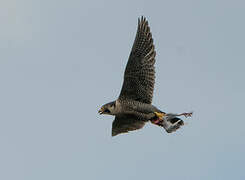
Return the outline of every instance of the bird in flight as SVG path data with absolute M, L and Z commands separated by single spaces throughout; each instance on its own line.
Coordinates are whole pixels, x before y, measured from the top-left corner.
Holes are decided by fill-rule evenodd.
M 146 122 L 150 122 L 155 125 L 159 126 L 163 128 L 169 133 L 173 132 L 180 128 L 180 127 L 184 125 L 184 121 L 178 117 L 183 116 L 188 117 L 192 116 L 192 113 L 184 113 L 178 114 L 166 113 L 160 110 L 152 104 L 153 93 L 154 89 L 155 79 L 155 58 L 156 54 L 153 42 L 152 36 L 148 22 L 144 16 L 138 19 L 138 26 L 136 36 L 126 67 L 124 74 L 124 80 L 122 88 L 118 99 L 112 102 L 106 104 L 101 107 L 99 111 L 99 114 L 113 115 L 115 118 L 112 124 L 112 136 L 115 136 L 119 134 L 124 133 L 142 128 Z

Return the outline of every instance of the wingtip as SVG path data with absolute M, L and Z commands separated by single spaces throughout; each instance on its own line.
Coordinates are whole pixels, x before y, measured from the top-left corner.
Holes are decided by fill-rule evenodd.
M 150 28 L 149 27 L 148 22 L 145 16 L 143 16 L 143 15 L 139 17 L 138 20 L 138 28 L 141 29 L 142 29 L 146 32 L 150 32 Z
M 145 16 L 143 15 L 141 15 L 138 19 L 139 21 L 143 21 L 146 22 L 147 20 Z

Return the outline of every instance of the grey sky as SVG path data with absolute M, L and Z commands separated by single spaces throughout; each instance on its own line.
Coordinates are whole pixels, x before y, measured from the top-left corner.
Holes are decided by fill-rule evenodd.
M 0 179 L 9 180 L 47 180 L 86 179 L 90 180 L 105 179 L 152 179 L 191 180 L 244 179 L 245 148 L 244 113 L 245 88 L 244 79 L 245 75 L 244 68 L 245 16 L 244 1 L 213 0 L 201 1 L 194 0 L 138 1 L 87 1 L 9 0 L 0 0 L 0 7 L 0 126 Z M 183 128 L 173 134 L 167 134 L 164 130 L 150 124 L 141 130 L 111 138 L 111 124 L 113 117 L 97 115 L 97 110 L 103 104 L 117 98 L 121 88 L 124 70 L 136 32 L 137 18 L 143 14 L 149 20 L 157 52 L 156 75 L 156 86 L 153 103 L 166 112 L 180 112 L 194 110 L 194 115 Z

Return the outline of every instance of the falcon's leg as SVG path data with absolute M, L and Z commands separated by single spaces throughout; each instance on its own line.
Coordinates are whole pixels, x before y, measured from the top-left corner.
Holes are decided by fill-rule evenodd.
M 164 113 L 158 112 L 154 112 L 155 116 L 152 120 L 151 118 L 151 122 L 154 124 L 159 125 L 160 122 L 164 120 L 163 119 L 166 114 Z

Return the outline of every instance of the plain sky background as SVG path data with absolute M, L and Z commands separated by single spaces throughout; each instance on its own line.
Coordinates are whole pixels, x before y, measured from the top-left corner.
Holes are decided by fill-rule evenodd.
M 245 53 L 245 1 L 212 0 L 200 1 L 196 0 L 130 1 L 132 0 L 114 1 L 73 0 L 69 1 L 59 0 L 0 0 L 0 180 L 79 180 L 83 179 L 92 180 L 104 179 L 109 180 L 142 179 L 167 180 L 228 180 L 232 179 L 241 180 L 245 179 L 244 165 L 245 161 L 245 121 L 244 117 L 245 85 L 244 81 Z M 157 52 L 156 61 L 156 83 L 153 103 L 164 111 L 169 112 L 195 111 L 193 118 L 187 120 L 188 124 L 175 133 L 169 134 L 159 127 L 149 124 L 141 130 L 111 138 L 111 130 L 112 116 L 99 116 L 97 112 L 101 105 L 117 98 L 123 81 L 123 72 L 136 34 L 137 20 L 141 15 L 145 15 L 149 21 Z

